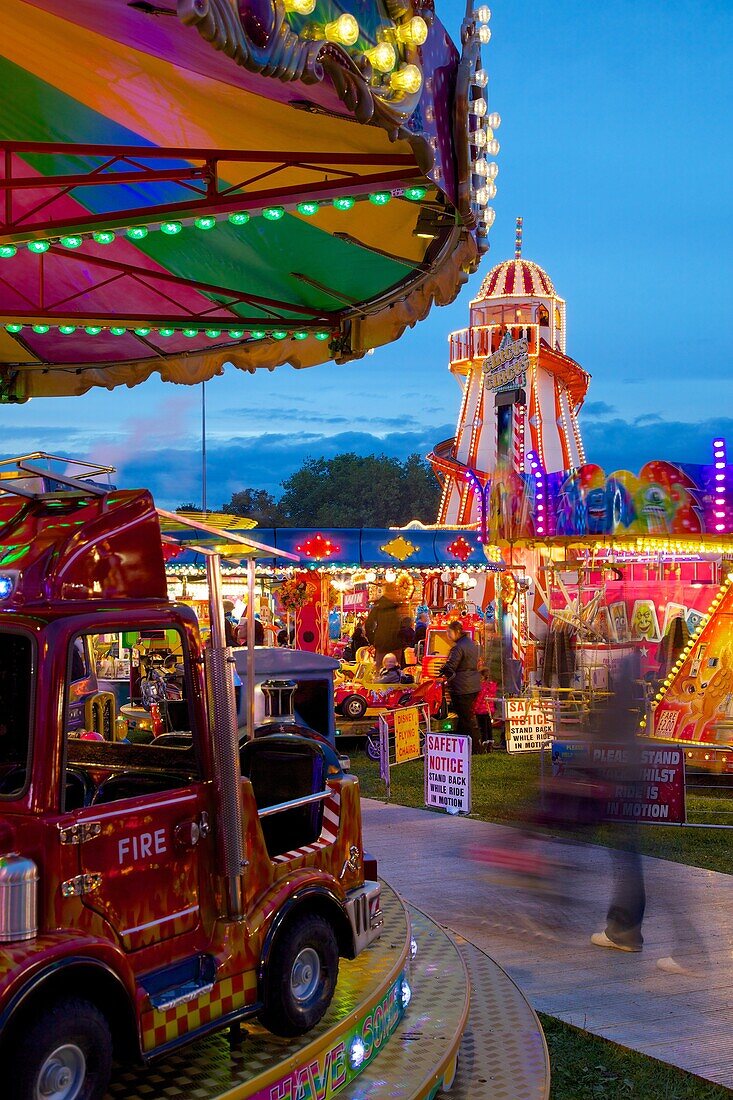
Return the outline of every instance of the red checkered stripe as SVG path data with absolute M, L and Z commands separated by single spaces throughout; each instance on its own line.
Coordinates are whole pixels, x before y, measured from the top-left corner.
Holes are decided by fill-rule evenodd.
M 149 1052 L 230 1013 L 235 1012 L 256 999 L 256 973 L 248 972 L 223 979 L 215 983 L 212 989 L 194 1000 L 163 1011 L 152 1009 L 141 1014 L 142 1050 Z
M 311 844 L 302 846 L 274 857 L 273 862 L 278 863 L 285 863 L 300 857 L 320 850 L 334 843 L 337 837 L 340 818 L 340 794 L 338 790 L 331 790 L 329 797 L 324 800 L 323 807 L 322 829 L 318 839 Z

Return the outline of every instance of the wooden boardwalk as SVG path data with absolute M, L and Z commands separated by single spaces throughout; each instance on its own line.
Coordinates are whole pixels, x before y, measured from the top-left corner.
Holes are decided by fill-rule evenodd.
M 516 829 L 364 800 L 365 844 L 378 857 L 380 874 L 432 917 L 487 952 L 512 976 L 536 1009 L 733 1089 L 733 876 L 646 857 L 643 861 L 647 896 L 643 953 L 629 954 L 597 948 L 588 941 L 592 931 L 602 930 L 612 882 L 612 865 L 607 848 L 540 840 L 531 850 L 557 867 L 553 879 L 559 890 L 550 894 L 518 888 L 515 880 L 498 874 L 475 856 L 489 849 L 520 851 Z M 696 972 L 693 976 L 669 975 L 656 968 L 657 958 L 675 955 Z

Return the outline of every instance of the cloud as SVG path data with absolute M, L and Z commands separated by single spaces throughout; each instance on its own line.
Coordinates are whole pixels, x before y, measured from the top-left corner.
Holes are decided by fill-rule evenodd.
M 615 407 L 603 401 L 592 401 L 584 404 L 582 410 L 582 417 L 593 417 L 598 418 L 608 416 L 616 412 Z
M 618 418 L 595 421 L 591 419 L 583 425 L 583 438 L 588 461 L 599 464 L 608 472 L 623 468 L 636 472 L 648 461 L 657 459 L 680 463 L 709 463 L 712 458 L 712 439 L 720 437 L 733 441 L 733 418 L 723 417 L 693 423 L 664 419 L 651 414 L 631 421 Z
M 245 418 L 254 424 L 264 420 L 271 424 L 273 420 L 280 420 L 284 423 L 289 422 L 327 426 L 370 428 L 397 428 L 411 426 L 418 426 L 419 422 L 414 416 L 407 414 L 392 417 L 372 416 L 357 418 L 352 415 L 346 415 L 323 412 L 308 412 L 282 405 L 272 404 L 261 408 L 245 408 L 229 410 L 215 414 L 217 420 L 224 420 L 230 417 Z M 443 411 L 441 408 L 433 411 Z
M 279 496 L 282 480 L 299 468 L 306 458 L 331 458 L 348 451 L 363 455 L 381 453 L 404 460 L 411 453 L 427 454 L 437 441 L 451 434 L 452 426 L 446 424 L 411 430 L 390 432 L 382 436 L 372 432 L 355 430 L 328 435 L 305 432 L 275 433 L 212 441 L 207 454 L 207 502 L 210 507 L 218 507 L 230 498 L 232 493 L 245 487 L 262 488 Z M 131 487 L 143 486 L 151 488 L 159 505 L 171 507 L 190 500 L 198 503 L 201 499 L 201 459 L 199 445 L 186 449 L 169 444 L 159 448 L 148 444 L 127 455 L 120 463 L 117 484 Z

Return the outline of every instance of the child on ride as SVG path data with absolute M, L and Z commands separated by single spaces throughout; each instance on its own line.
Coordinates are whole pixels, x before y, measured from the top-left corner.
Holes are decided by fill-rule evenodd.
M 497 683 L 490 679 L 490 673 L 488 669 L 484 668 L 480 670 L 482 682 L 475 704 L 474 711 L 478 724 L 482 742 L 484 746 L 484 751 L 488 752 L 493 749 L 492 717 L 495 707 L 494 701 L 497 694 Z
M 380 684 L 399 684 L 402 680 L 402 676 L 398 659 L 393 653 L 386 653 L 376 682 Z

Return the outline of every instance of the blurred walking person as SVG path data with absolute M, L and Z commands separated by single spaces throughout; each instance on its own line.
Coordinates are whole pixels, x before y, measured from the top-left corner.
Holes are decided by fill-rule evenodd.
M 447 636 L 453 644 L 447 660 L 439 672 L 447 679 L 452 705 L 458 719 L 457 732 L 471 737 L 473 754 L 481 754 L 483 748 L 475 713 L 475 706 L 482 682 L 478 667 L 480 654 L 478 647 L 470 636 L 465 633 L 463 626 L 459 621 L 452 621 L 447 628 Z

